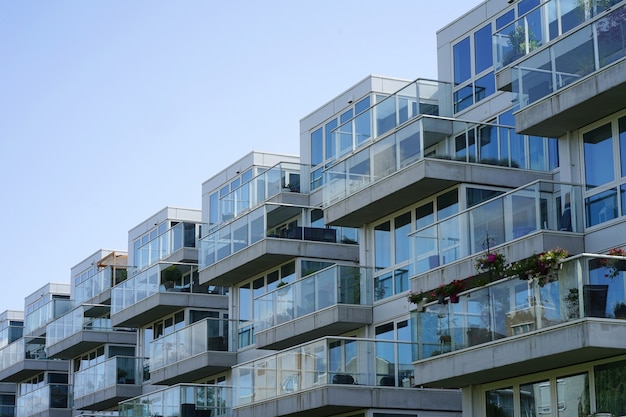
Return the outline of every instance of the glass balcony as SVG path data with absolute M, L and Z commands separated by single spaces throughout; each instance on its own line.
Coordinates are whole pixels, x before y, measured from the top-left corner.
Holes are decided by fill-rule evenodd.
M 96 274 L 82 282 L 76 285 L 74 296 L 74 305 L 78 305 L 100 294 L 106 290 L 111 288 L 127 278 L 127 272 L 126 268 L 107 266 Z
M 448 218 L 416 231 L 410 235 L 413 266 L 413 270 L 418 274 L 498 246 L 538 231 L 557 231 L 582 232 L 583 211 L 581 187 L 576 185 L 539 181 L 496 197 Z
M 327 337 L 279 352 L 256 360 L 235 366 L 232 371 L 236 391 L 234 397 L 237 407 L 277 398 L 330 384 L 357 384 L 363 386 L 387 386 L 396 387 L 411 386 L 414 369 L 412 363 L 416 345 L 410 342 L 332 337 Z
M 0 370 L 6 369 L 27 359 L 47 359 L 45 348 L 45 338 L 41 337 L 24 337 L 0 349 Z
M 372 269 L 349 266 L 335 265 L 289 284 L 280 287 L 254 300 L 253 304 L 255 321 L 254 326 L 255 334 L 269 328 L 307 315 L 333 305 L 342 304 L 373 305 L 372 285 Z
M 515 129 L 507 126 L 479 123 L 432 116 L 421 116 L 414 121 L 404 126 L 392 134 L 362 149 L 325 171 L 324 208 L 346 198 L 426 158 L 434 158 L 541 171 L 548 171 L 550 167 L 550 152 L 547 138 L 534 138 L 539 141 L 531 143 L 527 137 L 515 133 Z M 526 145 L 533 149 L 532 158 L 525 153 Z
M 347 228 L 300 227 L 309 217 L 311 208 L 268 203 L 222 226 L 200 240 L 200 248 L 199 265 L 201 270 L 266 238 L 275 238 L 334 243 L 344 242 L 357 243 L 355 229 Z
M 497 71 L 518 60 L 524 56 L 595 17 L 622 0 L 548 0 L 519 18 L 515 21 L 494 33 L 494 56 L 495 70 Z
M 8 321 L 0 323 L 3 325 L 0 329 L 0 349 L 12 343 L 17 340 L 23 336 L 23 322 L 19 321 Z
M 451 86 L 447 83 L 428 80 L 418 79 L 392 95 L 386 98 L 342 124 L 333 130 L 327 146 L 335 148 L 332 154 L 339 158 L 344 155 L 385 134 L 408 121 L 420 115 L 447 116 L 452 116 L 451 93 Z
M 191 264 L 158 263 L 147 269 L 135 276 L 126 280 L 112 289 L 111 296 L 111 314 L 115 314 L 153 295 L 160 293 L 190 293 L 206 294 L 210 293 L 210 288 L 206 285 L 198 285 L 197 274 L 197 265 Z
M 232 387 L 220 385 L 180 384 L 124 401 L 119 403 L 119 417 L 128 417 L 159 416 L 164 417 L 232 417 Z
M 71 299 L 52 299 L 38 308 L 28 312 L 25 318 L 24 334 L 30 334 L 35 330 L 43 327 L 53 320 L 68 312 L 73 307 Z
M 177 251 L 183 248 L 195 248 L 198 235 L 197 231 L 198 224 L 182 222 L 177 224 L 160 235 L 140 247 L 137 252 L 137 258 L 135 261 L 139 270 L 141 270 L 157 262 L 166 258 Z
M 587 317 L 595 317 L 626 320 L 626 260 L 622 257 L 591 254 L 582 254 L 567 259 L 561 264 L 561 268 L 551 271 L 543 282 L 536 278 L 528 280 L 520 279 L 516 276 L 504 279 L 487 286 L 460 293 L 458 303 L 428 304 L 423 312 L 412 313 L 417 327 L 418 358 L 424 359 L 445 353 L 562 324 Z
M 512 71 L 513 92 L 517 94 L 519 107 L 523 108 L 611 64 L 626 57 L 626 3 L 592 20 L 584 26 L 572 32 L 514 66 Z
M 100 317 L 90 317 L 93 306 L 79 306 L 68 313 L 48 324 L 46 330 L 46 347 L 49 347 L 69 337 L 82 331 L 112 332 L 123 331 L 127 332 L 133 329 L 121 328 L 113 328 L 111 324 L 110 318 L 102 317 L 102 308 L 109 310 L 110 306 L 104 306 L 97 309 L 100 313 Z
M 150 342 L 150 369 L 153 371 L 209 351 L 221 352 L 230 351 L 237 351 L 237 329 L 238 321 L 225 319 L 208 318 L 187 326 L 170 334 L 161 337 Z
M 220 197 L 219 203 L 221 220 L 218 224 L 229 221 L 240 216 L 243 213 L 261 204 L 282 191 L 300 193 L 309 193 L 308 185 L 300 180 L 301 173 L 306 179 L 308 176 L 307 171 L 307 167 L 302 164 L 282 162 L 268 169 L 261 174 L 255 177 L 224 196 Z
M 49 411 L 49 409 L 65 409 L 69 408 L 68 401 L 69 385 L 65 384 L 50 384 L 23 395 L 17 397 L 16 417 L 26 417 Z
M 145 359 L 143 358 L 119 356 L 115 356 L 95 365 L 76 371 L 74 377 L 73 396 L 75 400 L 116 385 L 141 385 L 144 379 Z

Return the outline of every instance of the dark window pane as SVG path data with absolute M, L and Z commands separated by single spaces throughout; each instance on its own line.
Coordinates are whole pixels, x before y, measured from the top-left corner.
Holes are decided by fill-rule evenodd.
M 468 37 L 453 46 L 454 72 L 454 81 L 456 84 L 460 84 L 467 80 L 471 77 L 471 66 L 470 43 L 470 38 Z
M 492 37 L 491 24 L 488 25 L 477 31 L 474 36 L 475 71 L 477 74 L 492 66 L 493 55 L 492 54 Z

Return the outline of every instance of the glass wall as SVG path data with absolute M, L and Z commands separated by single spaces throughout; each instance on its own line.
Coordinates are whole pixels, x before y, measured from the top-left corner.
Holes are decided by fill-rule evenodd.
M 290 284 L 283 285 L 262 296 L 255 299 L 253 304 L 254 314 L 254 328 L 257 333 L 272 327 L 298 318 L 337 304 L 347 304 L 372 305 L 372 272 L 369 268 L 335 265 L 307 276 Z
M 141 385 L 144 379 L 144 359 L 142 358 L 119 356 L 115 356 L 95 365 L 77 371 L 74 375 L 73 397 L 77 399 L 107 388 L 112 387 L 118 384 L 127 385 Z
M 407 356 L 405 352 L 415 352 L 410 342 L 334 337 L 326 337 L 249 362 L 233 366 L 233 376 L 235 388 L 235 406 L 252 404 L 330 384 L 355 384 L 369 386 L 410 387 L 413 374 L 413 355 Z
M 541 230 L 552 230 L 582 232 L 582 198 L 581 187 L 575 185 L 546 182 L 535 182 L 474 206 L 456 215 L 422 228 L 411 234 L 413 270 L 418 274 L 439 266 L 473 255 L 487 249 L 487 242 L 491 249 L 510 241 Z
M 232 388 L 224 385 L 181 384 L 166 388 L 128 400 L 119 403 L 119 417 L 139 417 L 150 416 L 173 417 L 231 417 L 233 401 L 232 394 Z
M 413 319 L 417 325 L 418 358 L 422 359 L 504 338 L 518 335 L 572 321 L 582 317 L 596 317 L 626 320 L 626 263 L 622 257 L 586 254 L 569 258 L 557 269 L 549 271 L 547 276 L 542 278 L 524 279 L 517 276 L 507 278 L 489 285 L 462 292 L 455 302 L 433 303 L 426 306 L 423 312 L 414 313 Z
M 166 258 L 183 247 L 194 248 L 198 237 L 198 231 L 199 225 L 193 223 L 181 222 L 172 227 L 161 234 L 142 245 L 135 251 L 135 258 L 136 268 L 143 269 L 157 262 Z

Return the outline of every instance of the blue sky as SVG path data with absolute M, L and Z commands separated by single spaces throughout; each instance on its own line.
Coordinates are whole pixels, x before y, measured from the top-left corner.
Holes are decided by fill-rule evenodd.
M 70 268 L 100 248 L 126 250 L 128 230 L 166 206 L 201 208 L 201 183 L 251 150 L 299 154 L 299 120 L 370 73 L 405 78 L 436 78 L 436 31 L 481 2 L 477 0 L 396 0 L 385 3 L 370 0 L 260 1 L 133 0 L 51 1 L 0 1 L 0 185 L 3 193 L 0 215 L 4 221 L 2 250 L 5 261 L 0 294 L 0 310 L 23 310 L 24 297 L 49 282 L 70 283 Z

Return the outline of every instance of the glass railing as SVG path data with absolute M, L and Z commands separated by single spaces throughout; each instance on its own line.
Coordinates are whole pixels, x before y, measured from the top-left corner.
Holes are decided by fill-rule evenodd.
M 372 270 L 368 268 L 335 265 L 288 284 L 280 287 L 254 300 L 253 304 L 255 321 L 254 326 L 255 333 L 269 328 L 312 313 L 337 304 L 373 305 L 372 287 Z
M 126 328 L 112 327 L 110 318 L 102 317 L 89 317 L 89 312 L 95 306 L 80 306 L 47 325 L 46 330 L 46 347 L 51 346 L 81 331 L 115 332 L 124 331 L 133 331 L 133 329 Z M 110 306 L 97 306 L 96 309 L 100 310 L 104 308 L 109 311 Z
M 302 182 L 300 178 L 308 178 L 308 169 L 303 165 L 295 163 L 282 162 L 270 168 L 265 171 L 224 196 L 220 198 L 220 206 L 221 220 L 219 223 L 227 222 L 264 202 L 283 191 L 299 193 L 309 193 L 308 185 L 306 181 Z
M 25 394 L 17 397 L 16 417 L 26 417 L 49 411 L 49 409 L 66 409 L 70 408 L 68 403 L 69 393 L 69 385 L 65 384 L 50 384 Z
M 418 79 L 394 94 L 386 98 L 342 124 L 333 130 L 327 143 L 327 147 L 335 148 L 331 153 L 339 158 L 344 155 L 351 152 L 366 143 L 374 140 L 410 120 L 420 115 L 452 116 L 451 93 L 450 84 L 436 81 Z
M 145 358 L 119 356 L 115 356 L 95 365 L 76 371 L 74 375 L 74 379 L 73 398 L 77 399 L 104 389 L 118 385 L 141 385 L 144 380 Z
M 426 158 L 434 158 L 541 171 L 551 170 L 549 138 L 531 138 L 515 133 L 515 129 L 507 126 L 479 123 L 447 118 L 428 116 L 421 116 L 413 122 L 403 127 L 394 133 L 366 147 L 334 165 L 325 171 L 324 202 L 325 207 L 343 199 Z M 529 153 L 526 152 L 527 146 L 533 150 Z
M 232 372 L 236 391 L 234 397 L 237 406 L 247 405 L 304 391 L 329 384 L 353 384 L 372 386 L 411 387 L 414 369 L 413 363 L 415 351 L 415 344 L 410 342 L 332 337 L 326 337 L 321 339 L 292 348 L 249 362 L 234 366 Z
M 161 337 L 150 342 L 150 370 L 159 369 L 200 354 L 210 351 L 237 351 L 237 336 L 238 321 L 234 320 L 214 318 L 207 318 L 187 326 L 170 334 Z
M 43 327 L 53 320 L 68 312 L 73 306 L 73 301 L 69 299 L 53 299 L 26 315 L 25 319 L 24 334 L 30 334 L 35 330 Z
M 200 243 L 199 268 L 203 269 L 266 238 L 276 238 L 334 243 L 357 243 L 358 235 L 353 228 L 337 228 L 307 227 L 297 226 L 303 219 L 308 218 L 311 208 L 279 204 L 268 203 L 257 208 L 229 223 L 224 225 L 201 239 Z
M 518 105 L 522 108 L 539 100 L 577 81 L 590 74 L 626 57 L 626 3 L 557 41 L 546 48 L 522 61 L 513 68 L 512 78 L 513 82 L 513 92 L 518 94 Z
M 27 359 L 40 359 L 44 360 L 47 359 L 45 348 L 45 338 L 41 337 L 24 337 L 9 344 L 0 350 L 0 369 L 5 369 Z
M 489 200 L 448 218 L 416 231 L 410 235 L 413 269 L 418 274 L 498 246 L 538 231 L 546 231 L 583 232 L 583 209 L 581 187 L 577 185 L 538 181 Z
M 129 400 L 119 402 L 119 417 L 135 417 L 154 416 L 173 417 L 177 416 L 184 417 L 231 417 L 233 400 L 232 395 L 232 387 L 220 385 L 180 384 L 149 393 Z
M 121 268 L 120 267 L 108 266 L 79 284 L 76 285 L 74 295 L 74 305 L 78 305 L 96 296 L 123 281 L 127 278 L 127 271 L 125 267 Z
M 117 313 L 124 309 L 157 293 L 179 293 L 218 294 L 221 290 L 211 286 L 198 284 L 197 266 L 193 264 L 158 263 L 121 283 L 112 289 L 111 294 L 111 314 Z
M 139 270 L 143 269 L 157 262 L 166 258 L 183 247 L 192 248 L 196 246 L 197 233 L 198 225 L 194 223 L 181 222 L 140 247 L 137 252 L 137 258 L 135 261 Z
M 0 349 L 10 344 L 17 340 L 23 336 L 23 324 L 18 325 L 10 324 L 2 329 L 0 332 Z
M 494 59 L 496 71 L 503 68 L 526 55 L 594 17 L 621 1 L 622 0 L 548 0 L 511 23 L 494 33 Z
M 560 268 L 549 272 L 546 277 L 538 277 L 528 280 L 520 279 L 516 276 L 459 294 L 458 303 L 428 304 L 423 312 L 412 313 L 416 323 L 419 360 L 500 339 L 546 328 L 586 317 L 596 317 L 612 319 L 626 319 L 626 258 L 592 254 L 582 254 L 566 259 Z

